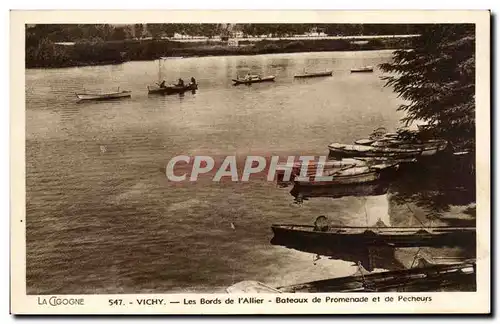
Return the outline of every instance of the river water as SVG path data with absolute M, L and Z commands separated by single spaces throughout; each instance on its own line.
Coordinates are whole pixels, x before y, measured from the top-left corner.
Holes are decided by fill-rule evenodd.
M 373 73 L 350 74 L 352 67 L 379 64 L 391 60 L 391 51 L 362 52 L 331 52 L 175 59 L 164 61 L 160 67 L 161 75 L 169 81 L 194 76 L 200 85 L 196 94 L 165 96 L 148 95 L 146 87 L 159 79 L 158 61 L 136 62 L 107 66 L 26 70 L 27 291 L 31 294 L 49 294 L 221 292 L 228 286 L 241 280 L 256 280 L 275 286 L 348 275 L 356 272 L 356 255 L 350 256 L 348 247 L 338 256 L 323 257 L 313 262 L 314 254 L 270 244 L 272 223 L 312 223 L 317 216 L 326 215 L 332 223 L 348 225 L 372 225 L 380 219 L 388 225 L 448 224 L 474 219 L 470 187 L 451 181 L 440 172 L 409 173 L 383 192 L 313 197 L 297 205 L 289 188 L 281 188 L 260 178 L 246 183 L 200 181 L 195 183 L 171 183 L 161 169 L 176 155 L 210 155 L 222 158 L 226 155 L 325 155 L 330 142 L 349 142 L 368 135 L 376 127 L 397 128 L 401 114 L 395 110 L 401 102 L 390 88 L 385 88 L 379 68 Z M 111 89 L 132 90 L 132 98 L 110 102 L 77 103 L 74 92 Z M 370 268 L 386 270 L 409 266 L 414 258 L 416 249 L 400 249 Z M 230 79 L 250 72 L 276 76 L 276 82 L 234 87 Z M 333 77 L 294 81 L 293 75 L 304 71 L 333 70 Z M 464 255 L 464 251 L 453 248 L 443 251 L 426 249 L 427 255 Z

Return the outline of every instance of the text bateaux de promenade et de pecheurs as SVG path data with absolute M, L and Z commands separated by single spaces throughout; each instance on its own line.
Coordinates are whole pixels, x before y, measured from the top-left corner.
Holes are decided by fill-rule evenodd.
M 427 296 L 401 296 L 387 296 L 383 297 L 381 296 L 369 297 L 365 296 L 355 297 L 332 297 L 328 296 L 324 297 L 302 298 L 284 297 L 276 297 L 273 299 L 268 299 L 267 302 L 274 302 L 277 304 L 296 304 L 319 303 L 358 303 L 379 302 L 431 302 L 433 297 Z M 262 304 L 266 302 L 266 298 L 246 297 L 241 297 L 237 298 L 227 298 L 223 300 L 219 298 L 211 299 L 201 298 L 198 303 L 193 299 L 184 299 L 184 304 L 191 305 L 199 304 L 202 305 L 233 304 Z

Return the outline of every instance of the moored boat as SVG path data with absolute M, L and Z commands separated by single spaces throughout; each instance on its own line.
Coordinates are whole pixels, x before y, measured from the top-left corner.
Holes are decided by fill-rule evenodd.
M 260 77 L 262 76 L 256 75 L 251 75 L 251 76 L 244 78 L 232 79 L 232 80 L 234 83 L 234 85 L 244 84 L 248 84 L 264 82 L 272 82 L 275 80 L 275 76 L 269 75 L 271 76 Z
M 266 287 L 268 293 L 315 293 L 338 292 L 394 292 L 398 291 L 409 292 L 437 291 L 441 289 L 446 289 L 458 287 L 463 287 L 464 291 L 468 290 L 475 291 L 476 283 L 476 265 L 475 261 L 470 261 L 457 264 L 435 264 L 424 266 L 420 266 L 408 269 L 378 272 L 369 272 L 358 264 L 358 271 L 352 275 L 348 276 L 302 283 L 273 288 L 256 281 L 245 281 L 228 287 L 226 291 L 230 293 L 254 293 L 257 291 L 261 291 L 262 287 Z M 422 296 L 422 301 L 430 301 L 429 297 Z
M 382 178 L 383 171 L 388 171 L 386 170 L 398 167 L 394 165 L 381 165 L 377 166 L 359 166 L 341 169 L 324 170 L 318 178 L 316 170 L 314 170 L 303 177 L 296 175 L 293 183 L 304 186 L 321 186 L 342 185 L 346 185 L 367 183 L 379 180 Z M 319 178 L 324 176 L 325 179 Z
M 294 203 L 301 204 L 304 200 L 308 200 L 311 198 L 320 197 L 339 198 L 351 196 L 378 196 L 387 193 L 389 186 L 389 182 L 385 181 L 377 181 L 368 183 L 345 185 L 340 186 L 336 185 L 324 186 L 304 186 L 296 183 L 291 190 L 290 193 L 294 198 Z
M 368 145 L 332 143 L 328 146 L 330 152 L 329 157 L 334 159 L 360 157 L 381 157 L 399 159 L 408 159 L 417 158 L 423 156 L 431 156 L 445 149 L 448 142 L 440 140 L 428 141 L 420 143 L 406 143 L 403 141 L 393 140 L 395 141 L 375 141 Z
M 320 186 L 347 185 L 369 183 L 384 178 L 399 167 L 399 162 L 390 160 L 380 161 L 376 159 L 351 159 L 347 158 L 342 160 L 321 162 L 314 161 L 307 164 L 307 167 L 302 170 L 302 162 L 296 162 L 291 165 L 281 165 L 277 178 L 278 184 L 283 184 L 289 182 L 293 182 L 297 185 L 308 186 Z M 290 179 L 285 179 L 286 175 L 290 175 Z M 289 168 L 288 172 L 284 169 Z
M 308 72 L 301 74 L 295 75 L 294 78 L 308 78 L 317 77 L 332 76 L 333 71 L 325 71 L 323 72 Z
M 277 224 L 271 225 L 275 240 L 282 241 L 291 240 L 295 242 L 300 242 L 304 244 L 312 244 L 329 246 L 336 245 L 350 245 L 379 246 L 389 245 L 395 247 L 432 246 L 474 246 L 476 239 L 476 227 L 457 227 L 443 226 L 426 228 L 418 227 L 384 227 L 333 226 L 326 224 L 314 225 Z
M 382 179 L 392 171 L 396 171 L 399 166 L 398 163 L 389 162 L 385 163 L 371 163 L 359 160 L 360 164 L 350 165 L 344 167 L 332 165 L 327 163 L 323 165 L 321 170 L 319 164 L 315 164 L 309 165 L 306 174 L 302 176 L 300 168 L 295 174 L 293 179 L 294 183 L 303 186 L 321 186 L 344 185 L 360 184 L 373 182 Z
M 411 292 L 436 291 L 437 290 L 458 287 L 465 287 L 460 290 L 475 290 L 476 274 L 476 263 L 472 261 L 458 264 L 440 264 L 422 267 L 417 267 L 409 269 L 368 273 L 365 269 L 361 268 L 354 275 L 350 276 L 328 279 L 279 287 L 275 288 L 283 293 L 290 293 L 305 292 L 309 293 L 332 292 L 394 292 L 398 291 Z M 423 299 L 428 297 L 419 297 Z
M 75 93 L 75 94 L 79 100 L 107 100 L 125 98 L 131 97 L 131 91 L 119 91 L 119 90 L 115 92 L 103 93 Z
M 173 56 L 169 57 L 161 57 L 159 58 L 163 60 L 176 59 L 181 59 L 184 57 L 180 56 Z
M 373 72 L 373 70 L 374 70 L 372 66 L 364 66 L 366 67 L 356 68 L 351 69 L 351 73 L 358 73 L 369 72 Z

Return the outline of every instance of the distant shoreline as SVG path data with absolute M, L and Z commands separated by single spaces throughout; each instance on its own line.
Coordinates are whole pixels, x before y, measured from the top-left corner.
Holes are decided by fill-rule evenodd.
M 392 51 L 399 50 L 399 48 L 389 49 L 385 48 L 383 49 L 373 49 L 351 50 L 318 50 L 304 51 L 286 52 L 264 53 L 260 53 L 250 54 L 244 53 L 216 54 L 212 55 L 170 56 L 162 56 L 162 58 L 173 59 L 171 60 L 180 59 L 196 58 L 211 57 L 219 57 L 226 56 L 224 57 L 239 56 L 251 56 L 279 54 L 291 54 L 310 53 L 333 52 L 359 52 L 382 51 Z M 118 65 L 127 63 L 132 62 L 149 62 L 158 60 L 161 57 L 156 57 L 158 58 L 146 59 L 128 60 L 112 62 L 77 62 L 73 65 L 57 66 L 34 66 L 26 67 L 26 69 L 52 69 L 63 68 L 86 67 L 102 66 L 113 65 Z
M 110 65 L 115 65 L 133 61 L 152 61 L 164 57 L 179 57 L 188 58 L 192 57 L 233 56 L 294 53 L 321 52 L 371 51 L 376 50 L 394 50 L 407 48 L 407 39 L 372 39 L 363 44 L 342 40 L 309 40 L 291 41 L 287 40 L 269 41 L 261 41 L 257 43 L 243 44 L 239 46 L 232 46 L 219 42 L 213 42 L 190 44 L 159 40 L 113 42 L 115 43 L 82 43 L 69 46 L 50 44 L 53 55 L 44 56 L 43 60 L 30 56 L 27 47 L 26 68 L 59 68 Z

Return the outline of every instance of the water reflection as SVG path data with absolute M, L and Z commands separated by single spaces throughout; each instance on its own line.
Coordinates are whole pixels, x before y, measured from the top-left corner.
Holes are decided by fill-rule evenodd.
M 325 186 L 311 186 L 295 184 L 289 193 L 294 199 L 294 203 L 301 204 L 313 198 L 326 197 L 336 199 L 346 197 L 366 197 L 367 201 L 371 201 L 373 196 L 386 195 L 390 205 L 390 209 L 395 212 L 388 211 L 389 214 L 405 213 L 409 215 L 407 225 L 414 223 L 429 226 L 432 221 L 445 221 L 450 225 L 472 226 L 475 221 L 475 174 L 470 172 L 471 156 L 456 156 L 444 154 L 418 163 L 410 163 L 402 165 L 392 181 L 381 181 L 362 184 Z M 460 216 L 468 215 L 468 217 L 452 218 L 453 214 Z M 396 223 L 401 223 L 401 219 L 396 217 Z M 385 204 L 385 200 L 380 200 L 381 204 Z
M 294 198 L 294 203 L 301 204 L 311 198 L 320 197 L 339 198 L 353 196 L 358 197 L 383 195 L 387 193 L 390 183 L 383 181 L 385 182 L 376 182 L 364 184 L 357 184 L 338 186 L 340 185 L 326 186 L 304 186 L 296 183 L 291 190 L 290 193 Z
M 418 164 L 410 165 L 400 173 L 398 178 L 390 185 L 391 198 L 394 203 L 401 205 L 411 203 L 418 207 L 427 210 L 429 218 L 439 218 L 442 214 L 450 211 L 453 206 L 466 206 L 475 202 L 475 174 L 470 172 L 470 168 L 472 156 L 458 156 L 444 154 Z M 472 208 L 468 211 L 472 214 Z

